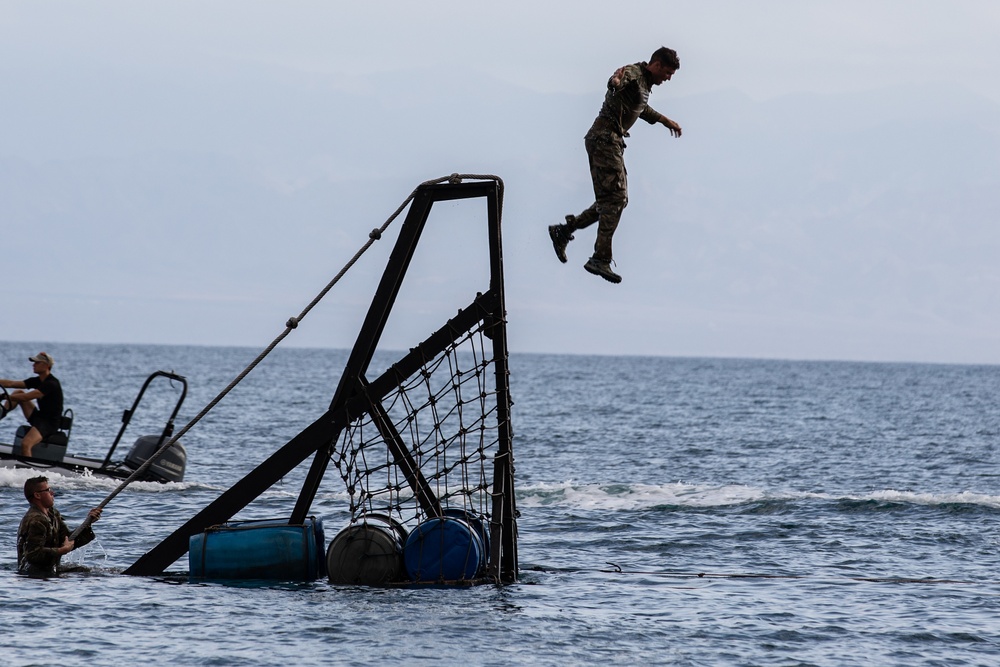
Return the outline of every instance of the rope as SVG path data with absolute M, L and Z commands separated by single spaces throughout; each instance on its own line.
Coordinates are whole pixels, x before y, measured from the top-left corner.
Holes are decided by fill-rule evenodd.
M 454 173 L 449 176 L 428 180 L 418 185 L 381 226 L 372 230 L 369 235 L 368 239 L 345 265 L 301 312 L 298 316 L 289 318 L 284 329 L 241 373 L 174 436 L 166 442 L 97 506 L 102 509 L 129 485 L 143 474 L 157 458 L 172 446 L 206 415 L 262 361 L 288 335 L 343 277 L 369 248 L 373 245 L 413 199 L 421 188 L 445 182 L 457 184 L 465 180 L 492 180 L 497 182 L 501 195 L 503 191 L 503 180 L 496 175 L 478 174 L 462 174 Z M 92 522 L 89 516 L 70 534 L 70 539 L 75 540 Z

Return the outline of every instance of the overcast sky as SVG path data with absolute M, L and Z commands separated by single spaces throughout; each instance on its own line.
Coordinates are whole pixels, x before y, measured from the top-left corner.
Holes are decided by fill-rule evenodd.
M 18 110 L 0 139 L 5 179 L 39 183 L 63 173 L 74 160 L 127 160 L 169 153 L 158 137 L 191 151 L 232 156 L 242 149 L 223 146 L 226 115 L 251 123 L 255 108 L 208 109 L 199 131 L 164 130 L 171 115 L 183 116 L 193 107 L 229 104 L 203 87 L 274 87 L 272 97 L 280 98 L 288 81 L 307 89 L 315 82 L 353 95 L 389 84 L 398 92 L 379 127 L 365 126 L 366 110 L 343 109 L 376 165 L 364 165 L 367 180 L 380 199 L 366 206 L 359 229 L 377 226 L 419 181 L 463 168 L 444 167 L 473 137 L 438 135 L 437 143 L 455 142 L 438 162 L 416 136 L 410 154 L 389 125 L 429 107 L 450 111 L 479 83 L 500 91 L 484 133 L 538 136 L 538 153 L 505 160 L 495 168 L 507 181 L 508 210 L 541 235 L 551 216 L 581 209 L 588 202 L 565 199 L 534 219 L 517 205 L 519 178 L 550 160 L 571 175 L 573 196 L 589 188 L 580 140 L 599 106 L 606 78 L 618 65 L 646 58 L 660 44 L 677 49 L 683 67 L 673 80 L 655 91 L 652 104 L 666 113 L 709 94 L 739 94 L 758 104 L 802 93 L 836 96 L 930 85 L 967 93 L 1000 106 L 1000 2 L 951 0 L 617 2 L 578 0 L 479 2 L 384 2 L 373 3 L 216 1 L 212 2 L 0 2 L 0 74 L 5 99 Z M 793 310 L 737 315 L 706 297 L 682 312 L 672 304 L 654 318 L 647 294 L 637 295 L 637 266 L 654 260 L 637 252 L 617 257 L 627 281 L 614 289 L 581 273 L 563 273 L 534 238 L 511 233 L 507 257 L 515 284 L 508 294 L 514 350 L 1000 363 L 996 319 L 982 315 L 994 303 L 980 299 L 967 307 L 978 314 L 941 323 L 940 314 L 954 298 L 945 293 L 923 324 L 916 314 L 913 344 L 899 346 L 894 336 L 907 336 L 908 318 L 872 325 L 843 319 L 829 323 L 830 339 L 816 333 L 826 324 L 796 322 Z M 279 316 L 233 328 L 239 309 L 225 311 L 227 323 L 215 323 L 201 310 L 205 295 L 214 291 L 212 272 L 199 268 L 198 284 L 160 295 L 175 321 L 187 310 L 200 326 L 171 330 L 136 304 L 127 327 L 102 327 L 110 315 L 89 305 L 121 294 L 123 281 L 114 266 L 139 248 L 140 240 L 91 223 L 94 235 L 109 234 L 115 247 L 88 266 L 88 288 L 62 261 L 42 267 L 26 258 L 33 241 L 60 233 L 46 201 L 6 208 L 0 255 L 8 260 L 5 278 L 17 284 L 0 292 L 0 340 L 263 345 L 280 329 Z M 698 118 L 677 118 L 687 128 L 683 150 L 647 130 L 634 134 L 627 156 L 634 203 L 621 223 L 641 230 L 640 211 L 676 220 L 678 213 L 666 200 L 653 209 L 642 183 L 680 172 L 698 156 Z M 315 149 L 282 152 L 248 142 L 244 153 L 289 180 L 310 165 L 324 164 L 326 177 L 336 181 L 339 145 L 324 145 L 324 127 L 301 109 L 289 108 L 281 118 L 315 141 Z M 300 290 L 272 294 L 282 313 L 295 314 L 341 260 L 345 261 L 358 244 L 350 230 L 328 265 L 305 277 Z M 563 116 L 502 109 L 507 89 L 558 97 Z M 164 116 L 146 123 L 134 116 L 152 112 L 128 97 L 138 81 L 153 85 Z M 202 233 L 226 233 L 228 255 L 253 250 L 235 222 L 216 219 Z M 348 346 L 354 337 L 347 326 L 330 337 L 304 334 L 292 344 Z M 386 175 L 380 189 L 378 164 L 397 155 L 409 168 Z M 937 268 L 944 283 L 964 270 L 962 256 Z M 250 303 L 263 288 L 251 284 L 246 295 L 230 289 L 231 304 Z M 102 201 L 117 193 L 96 175 L 92 198 Z M 562 312 L 564 297 L 588 312 L 579 321 Z M 31 279 L 39 271 L 66 287 L 64 293 Z M 363 309 L 368 295 L 358 293 L 337 307 Z M 588 323 L 611 319 L 617 324 L 588 336 Z M 41 300 L 52 307 L 22 319 Z M 651 164 L 642 149 L 668 156 Z M 396 136 L 392 150 L 379 143 L 382 135 Z M 296 212 L 274 213 L 290 220 L 306 205 L 298 199 Z M 522 286 L 554 284 L 551 294 Z M 341 121 L 336 108 L 325 116 L 331 126 Z M 399 85 L 415 72 L 419 87 Z M 802 330 L 785 340 L 780 334 L 800 325 Z M 928 125 L 928 136 L 951 129 Z M 992 211 L 996 200 L 989 200 L 976 210 Z M 543 261 L 546 274 L 531 274 Z M 476 117 L 461 119 L 475 130 Z M 195 171 L 180 161 L 177 171 Z M 30 229 L 13 223 L 32 220 Z
M 758 99 L 802 90 L 826 93 L 863 90 L 890 84 L 933 80 L 957 82 L 1000 102 L 1000 80 L 996 70 L 1000 53 L 1000 6 L 990 0 L 941 2 L 930 0 L 841 0 L 837 2 L 760 1 L 620 2 L 614 8 L 599 0 L 416 3 L 390 0 L 377 3 L 215 1 L 142 3 L 97 1 L 93 2 L 3 2 L 0 23 L 5 67 L 37 67 L 39 62 L 57 64 L 68 69 L 80 61 L 94 61 L 110 73 L 150 66 L 177 70 L 218 67 L 220 62 L 234 61 L 352 77 L 411 68 L 461 65 L 542 91 L 585 92 L 594 90 L 593 72 L 603 72 L 613 63 L 633 61 L 661 43 L 675 48 L 681 56 L 683 73 L 671 85 L 677 95 L 735 87 Z

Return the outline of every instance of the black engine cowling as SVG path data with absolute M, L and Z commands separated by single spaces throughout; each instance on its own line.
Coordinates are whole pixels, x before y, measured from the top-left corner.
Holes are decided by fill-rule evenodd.
M 149 481 L 170 482 L 179 482 L 183 481 L 186 465 L 186 449 L 179 440 L 157 458 L 146 470 L 142 479 Z M 138 438 L 126 457 L 124 463 L 133 470 L 137 469 L 149 459 L 163 444 L 158 435 L 148 435 Z

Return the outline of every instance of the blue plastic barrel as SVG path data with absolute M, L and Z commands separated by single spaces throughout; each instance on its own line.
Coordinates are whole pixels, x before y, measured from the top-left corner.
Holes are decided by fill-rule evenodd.
M 483 547 L 483 556 L 482 569 L 485 570 L 486 565 L 490 556 L 491 552 L 490 548 L 491 542 L 488 523 L 485 517 L 481 516 L 470 510 L 458 508 L 448 508 L 443 511 L 443 515 L 463 519 L 470 525 L 479 537 Z
M 342 530 L 331 541 L 326 558 L 328 577 L 331 583 L 358 585 L 379 585 L 404 580 L 403 546 L 407 538 L 406 529 L 398 522 L 383 515 L 369 515 Z
M 464 519 L 453 517 L 436 517 L 425 520 L 412 531 L 406 541 L 403 552 L 405 567 L 410 580 L 418 582 L 456 581 L 474 579 L 485 565 L 486 555 L 484 546 L 476 531 Z
M 312 581 L 325 575 L 324 548 L 324 537 L 321 518 L 309 517 L 304 524 L 289 524 L 286 519 L 274 519 L 231 522 L 210 528 L 198 535 L 193 535 L 189 541 L 189 575 L 190 579 Z

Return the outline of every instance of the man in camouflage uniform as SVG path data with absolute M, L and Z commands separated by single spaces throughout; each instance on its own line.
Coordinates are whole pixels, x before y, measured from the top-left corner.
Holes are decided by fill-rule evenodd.
M 17 543 L 18 572 L 34 576 L 50 576 L 56 574 L 62 555 L 91 542 L 96 536 L 88 524 L 75 541 L 69 539 L 70 532 L 59 512 L 54 507 L 54 493 L 46 477 L 35 477 L 27 480 L 24 486 L 24 494 L 31 506 L 22 519 L 18 530 Z M 88 516 L 92 524 L 100 518 L 103 509 L 98 507 L 91 510 Z
M 612 256 L 612 237 L 618 225 L 622 211 L 628 203 L 626 170 L 623 159 L 624 139 L 635 122 L 640 118 L 651 124 L 659 123 L 667 127 L 673 136 L 681 137 L 681 126 L 648 106 L 648 97 L 653 87 L 669 80 L 680 66 L 676 52 L 662 46 L 652 54 L 649 62 L 641 62 L 619 68 L 608 81 L 608 89 L 600 113 L 585 138 L 596 201 L 579 215 L 567 215 L 565 224 L 549 226 L 549 233 L 558 259 L 564 263 L 568 260 L 565 253 L 568 242 L 574 239 L 573 232 L 599 222 L 593 257 L 583 266 L 587 271 L 614 283 L 621 283 L 621 277 L 611 269 Z

